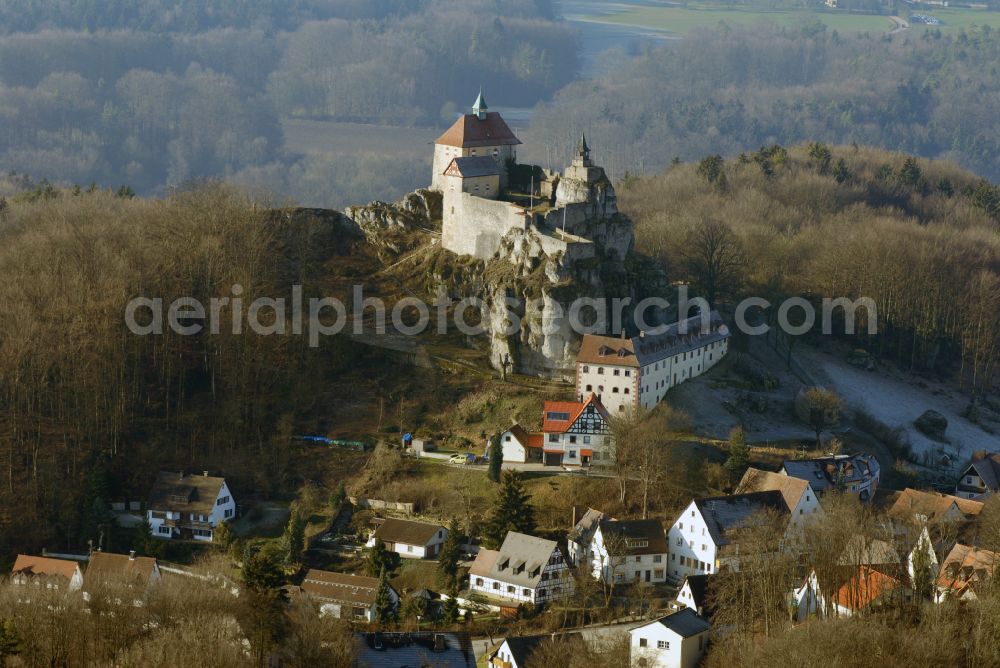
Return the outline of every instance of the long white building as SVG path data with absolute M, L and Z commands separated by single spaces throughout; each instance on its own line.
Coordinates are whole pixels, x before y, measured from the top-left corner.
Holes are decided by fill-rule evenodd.
M 639 406 L 650 409 L 662 400 L 669 389 L 703 373 L 718 363 L 728 351 L 729 330 L 714 311 L 710 316 L 708 328 L 704 327 L 700 314 L 672 325 L 656 335 L 642 333 L 630 339 L 585 334 L 577 357 L 576 388 L 578 394 L 585 395 L 596 393 L 611 414 L 621 413 Z

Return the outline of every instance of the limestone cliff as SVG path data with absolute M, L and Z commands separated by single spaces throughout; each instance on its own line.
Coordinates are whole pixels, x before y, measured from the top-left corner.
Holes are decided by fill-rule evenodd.
M 666 279 L 654 264 L 633 253 L 632 221 L 617 212 L 594 211 L 595 217 L 577 215 L 568 233 L 548 225 L 544 217 L 524 229 L 512 229 L 503 236 L 493 257 L 488 260 L 456 255 L 442 248 L 432 231 L 440 227 L 433 207 L 415 203 L 423 196 L 415 193 L 396 205 L 376 203 L 348 209 L 348 215 L 356 221 L 370 243 L 379 247 L 390 230 L 401 228 L 424 233 L 427 249 L 418 266 L 409 268 L 411 277 L 420 276 L 420 284 L 408 287 L 431 300 L 442 292 L 455 301 L 474 296 L 485 304 L 480 321 L 485 331 L 481 343 L 488 346 L 491 362 L 498 370 L 509 359 L 509 367 L 521 373 L 554 377 L 572 377 L 581 335 L 572 331 L 567 317 L 553 323 L 552 315 L 558 311 L 567 315 L 573 302 L 580 297 L 599 298 L 631 298 L 633 304 L 645 297 L 665 291 Z M 583 324 L 593 324 L 597 317 L 590 308 L 581 311 Z M 610 312 L 603 315 L 610 326 Z

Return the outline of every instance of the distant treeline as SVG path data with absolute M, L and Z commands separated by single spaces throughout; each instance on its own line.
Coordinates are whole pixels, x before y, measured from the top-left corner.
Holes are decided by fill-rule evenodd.
M 616 52 L 606 56 L 598 80 L 570 84 L 534 116 L 533 128 L 567 142 L 585 128 L 605 163 L 620 165 L 618 176 L 624 169 L 650 171 L 666 166 L 675 155 L 689 161 L 713 152 L 728 156 L 770 144 L 820 140 L 845 144 L 874 145 L 924 156 L 949 158 L 989 179 L 1000 180 L 1000 73 L 1000 32 L 985 27 L 949 34 L 919 26 L 897 35 L 839 34 L 818 23 L 791 28 L 765 26 L 696 31 L 633 59 Z
M 872 298 L 877 308 L 877 334 L 868 336 L 866 312 L 861 308 L 853 345 L 921 372 L 962 380 L 975 396 L 988 396 L 994 387 L 1000 360 L 1000 244 L 1000 190 L 952 164 L 941 161 L 928 161 L 869 148 L 835 147 L 814 143 L 787 149 L 775 145 L 726 160 L 715 154 L 691 164 L 677 164 L 661 175 L 646 179 L 629 179 L 619 193 L 622 207 L 636 222 L 637 248 L 659 260 L 672 279 L 693 281 L 697 292 L 730 303 L 746 296 L 762 296 L 775 305 L 790 296 L 804 296 L 818 303 L 821 298 Z M 845 332 L 840 319 L 832 330 Z
M 575 34 L 554 20 L 549 0 L 471 0 L 467 2 L 374 0 L 231 3 L 222 1 L 169 3 L 160 1 L 43 3 L 0 1 L 0 171 L 30 172 L 57 182 L 124 184 L 144 193 L 203 176 L 229 177 L 244 169 L 286 163 L 279 117 L 294 114 L 402 124 L 437 122 L 452 115 L 484 83 L 503 89 L 506 104 L 531 105 L 574 78 L 577 64 Z

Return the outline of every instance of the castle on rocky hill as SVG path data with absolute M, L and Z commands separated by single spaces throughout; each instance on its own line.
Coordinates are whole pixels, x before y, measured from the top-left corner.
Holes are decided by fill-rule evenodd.
M 540 252 L 570 262 L 598 258 L 593 239 L 588 233 L 594 221 L 606 221 L 618 214 L 615 191 L 603 168 L 593 164 L 585 137 L 581 137 L 574 159 L 563 173 L 517 163 L 516 147 L 521 144 L 499 113 L 489 111 L 481 90 L 470 112 L 459 118 L 435 143 L 431 189 L 442 192 L 442 246 L 455 253 L 489 261 L 497 252 L 504 237 L 530 236 L 538 242 Z M 629 234 L 601 240 L 603 246 L 623 259 L 631 247 L 632 238 Z

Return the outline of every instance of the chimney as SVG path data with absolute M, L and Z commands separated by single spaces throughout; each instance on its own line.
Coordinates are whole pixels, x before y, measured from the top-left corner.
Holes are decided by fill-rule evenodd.
M 209 475 L 209 472 L 206 470 L 203 471 L 203 476 L 206 477 L 210 476 Z
M 129 559 L 130 561 L 134 561 L 135 557 L 135 550 L 130 550 L 129 555 Z
M 572 526 L 575 527 L 577 523 L 577 513 L 576 506 L 574 503 L 572 506 Z
M 643 330 L 641 330 L 639 334 L 640 338 L 644 338 L 645 336 L 645 331 Z

